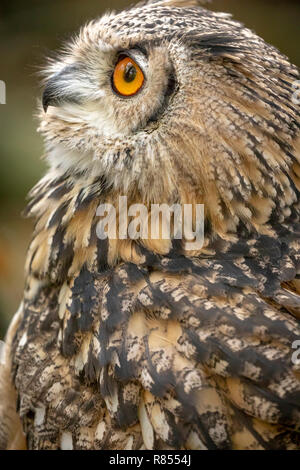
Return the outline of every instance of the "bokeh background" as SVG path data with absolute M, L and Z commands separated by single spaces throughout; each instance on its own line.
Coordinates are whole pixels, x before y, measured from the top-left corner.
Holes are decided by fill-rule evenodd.
M 23 269 L 26 251 L 34 221 L 23 219 L 20 214 L 25 206 L 26 196 L 29 190 L 45 171 L 45 166 L 41 159 L 43 148 L 41 138 L 36 132 L 37 123 L 34 117 L 37 99 L 41 96 L 38 74 L 38 70 L 45 61 L 45 56 L 51 51 L 58 48 L 63 42 L 85 22 L 100 15 L 108 8 L 112 10 L 119 9 L 130 4 L 130 0 L 25 0 L 1 0 L 0 7 L 0 80 L 5 81 L 7 89 L 7 105 L 0 105 L 0 340 L 4 336 L 9 320 L 17 308 L 22 296 L 23 282 Z M 215 10 L 230 12 L 249 27 L 253 29 L 267 41 L 275 45 L 295 63 L 300 66 L 300 32 L 299 28 L 300 14 L 300 0 L 215 0 L 210 7 Z

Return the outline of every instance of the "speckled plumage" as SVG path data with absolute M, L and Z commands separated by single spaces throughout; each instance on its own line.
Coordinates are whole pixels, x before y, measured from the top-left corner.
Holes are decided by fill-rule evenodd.
M 0 395 L 13 402 L 14 394 L 5 395 L 9 386 L 16 391 L 19 413 L 29 449 L 299 449 L 300 399 L 300 367 L 292 362 L 292 343 L 299 338 L 300 296 L 300 214 L 299 203 L 300 175 L 299 106 L 293 102 L 293 82 L 299 78 L 298 70 L 277 50 L 225 14 L 214 13 L 197 6 L 195 1 L 169 1 L 145 3 L 121 13 L 107 15 L 85 26 L 60 57 L 48 67 L 40 129 L 45 139 L 49 171 L 32 192 L 27 212 L 37 220 L 27 259 L 24 299 L 7 337 L 8 358 L 2 378 Z M 205 243 L 201 251 L 187 252 L 184 240 L 99 240 L 96 235 L 96 209 L 100 203 L 114 203 L 125 193 L 129 203 L 203 203 L 205 207 Z M 130 100 L 117 97 L 111 89 L 111 75 L 118 52 L 126 50 L 143 57 L 147 81 L 142 91 Z M 11 430 L 0 436 L 2 447 L 21 447 L 24 442 L 11 443 Z M 0 419 L 7 427 L 11 417 L 6 407 L 0 408 Z M 9 369 L 12 383 L 7 385 Z

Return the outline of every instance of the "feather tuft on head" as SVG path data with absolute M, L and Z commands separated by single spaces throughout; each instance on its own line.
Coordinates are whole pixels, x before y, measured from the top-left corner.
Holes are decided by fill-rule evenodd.
M 157 4 L 157 6 L 165 6 L 184 7 L 193 7 L 206 4 L 211 3 L 212 0 L 141 0 L 135 7 L 139 7 Z

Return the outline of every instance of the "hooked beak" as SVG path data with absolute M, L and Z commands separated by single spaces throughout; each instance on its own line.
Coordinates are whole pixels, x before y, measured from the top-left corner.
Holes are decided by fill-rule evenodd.
M 67 66 L 61 71 L 50 78 L 45 87 L 42 98 L 42 103 L 45 114 L 49 106 L 59 106 L 64 103 L 72 103 L 79 104 L 81 100 L 79 91 L 80 83 L 82 76 L 80 64 L 76 63 Z

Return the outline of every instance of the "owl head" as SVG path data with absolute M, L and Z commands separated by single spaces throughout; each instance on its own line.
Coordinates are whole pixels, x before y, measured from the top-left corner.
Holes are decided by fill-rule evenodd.
M 291 207 L 296 204 L 300 173 L 299 158 L 298 109 L 293 100 L 293 84 L 298 77 L 298 71 L 286 58 L 248 29 L 225 14 L 208 11 L 192 0 L 164 0 L 143 3 L 120 13 L 109 13 L 87 24 L 47 68 L 44 93 L 40 111 L 40 130 L 45 139 L 46 151 L 52 177 L 76 179 L 85 198 L 97 197 L 104 198 L 109 194 L 124 194 L 135 201 L 147 203 L 204 203 L 205 216 L 212 232 L 225 236 L 238 230 L 266 232 L 272 229 L 272 219 L 283 221 L 291 215 Z

